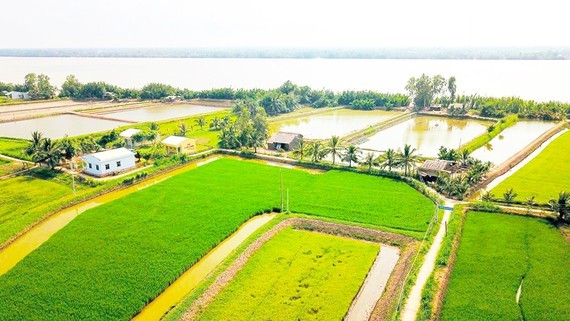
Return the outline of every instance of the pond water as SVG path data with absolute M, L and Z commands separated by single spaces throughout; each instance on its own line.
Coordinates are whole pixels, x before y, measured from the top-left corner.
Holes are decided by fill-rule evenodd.
M 420 116 L 405 121 L 381 131 L 371 137 L 365 142 L 359 145 L 360 148 L 384 151 L 391 148 L 396 150 L 403 149 L 404 145 L 408 144 L 415 148 L 417 154 L 428 157 L 436 157 L 441 146 L 449 148 L 457 148 L 461 145 L 471 140 L 485 132 L 491 123 L 472 119 L 455 119 L 443 117 Z
M 128 125 L 123 122 L 76 116 L 78 115 L 63 114 L 65 115 L 60 115 L 10 122 L 4 123 L 0 123 L 0 137 L 4 137 L 30 139 L 32 131 L 38 131 L 43 133 L 44 137 L 55 139 L 63 138 L 65 135 L 74 136 L 109 130 L 121 126 Z
M 379 110 L 367 111 L 344 109 L 338 110 L 291 119 L 276 122 L 270 125 L 274 132 L 278 131 L 300 133 L 306 138 L 311 139 L 329 139 L 334 135 L 342 137 L 354 132 L 395 117 L 403 113 L 395 111 L 385 111 Z
M 473 152 L 472 156 L 483 161 L 490 161 L 495 165 L 499 165 L 514 155 L 540 136 L 549 129 L 555 126 L 555 123 L 551 122 L 537 121 L 519 121 L 513 126 L 506 129 L 490 141 L 487 145 L 480 148 Z
M 158 121 L 195 115 L 215 112 L 223 110 L 223 108 L 217 107 L 188 104 L 182 104 L 162 105 L 164 104 L 154 106 L 132 109 L 121 111 L 106 113 L 104 115 L 112 118 L 131 121 L 139 122 Z

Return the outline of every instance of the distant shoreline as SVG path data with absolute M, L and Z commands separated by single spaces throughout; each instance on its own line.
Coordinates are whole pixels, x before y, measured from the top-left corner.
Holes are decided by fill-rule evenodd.
M 115 49 L 105 48 L 75 48 L 23 49 L 0 49 L 0 57 L 31 58 L 38 58 L 42 57 L 51 58 L 192 58 L 249 59 L 349 59 L 412 60 L 547 60 L 570 60 L 570 48 L 549 48 L 545 47 L 527 48 L 492 48 L 355 48 L 351 49 L 345 48 L 206 48 L 119 48 Z

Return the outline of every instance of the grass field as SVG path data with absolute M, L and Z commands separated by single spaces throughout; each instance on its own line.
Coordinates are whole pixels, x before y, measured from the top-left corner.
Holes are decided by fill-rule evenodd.
M 570 248 L 568 243 L 559 231 L 547 221 L 527 217 L 479 212 L 468 212 L 466 220 L 463 235 L 458 251 L 457 258 L 443 307 L 442 320 L 570 320 L 570 302 L 567 297 L 570 292 L 570 275 L 567 270 L 570 265 Z M 523 276 L 524 281 L 520 298 L 521 309 L 514 299 Z
M 71 195 L 72 191 L 69 185 L 65 185 L 53 179 L 42 179 L 31 176 L 21 176 L 0 181 L 0 244 L 16 234 L 27 226 L 37 221 L 44 213 L 35 209 L 40 208 L 50 202 L 66 195 Z
M 378 244 L 304 231 L 300 231 L 290 228 L 281 232 L 263 246 L 203 313 L 198 320 L 339 320 L 343 318 L 359 289 L 379 250 Z
M 498 199 L 508 189 L 513 188 L 518 195 L 517 200 L 522 201 L 531 196 L 535 196 L 535 201 L 545 203 L 552 199 L 556 199 L 561 191 L 570 191 L 570 131 L 560 136 L 552 142 L 538 155 L 526 165 L 502 182 L 492 190 L 492 191 Z
M 25 140 L 18 139 L 4 138 L 0 137 L 0 154 L 26 160 L 30 160 L 30 157 L 24 153 L 25 148 L 29 145 L 29 141 Z
M 280 206 L 279 180 L 281 168 L 230 159 L 221 159 L 84 213 L 0 278 L 0 320 L 27 319 L 32 313 L 37 320 L 89 318 L 95 320 L 128 320 L 191 265 L 253 215 Z M 341 220 L 348 220 L 386 228 L 399 229 L 406 233 L 418 236 L 425 230 L 433 210 L 432 202 L 404 183 L 368 175 L 336 171 L 315 175 L 299 170 L 283 169 L 284 188 L 290 188 L 291 210 L 295 212 L 320 215 Z

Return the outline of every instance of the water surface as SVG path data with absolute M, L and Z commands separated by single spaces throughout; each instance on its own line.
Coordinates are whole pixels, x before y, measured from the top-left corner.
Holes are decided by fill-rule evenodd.
M 158 121 L 195 115 L 215 112 L 223 110 L 223 108 L 217 107 L 188 104 L 173 104 L 171 105 L 161 105 L 139 108 L 107 113 L 104 114 L 105 116 L 117 119 L 139 122 Z
M 513 126 L 506 129 L 490 141 L 487 145 L 480 148 L 473 152 L 471 156 L 484 161 L 490 161 L 495 165 L 499 165 L 514 155 L 540 136 L 549 129 L 555 126 L 555 122 L 533 121 L 519 121 Z
M 443 117 L 420 116 L 405 121 L 381 131 L 371 137 L 365 142 L 358 146 L 362 148 L 380 151 L 385 151 L 390 148 L 396 150 L 403 149 L 404 145 L 408 144 L 415 148 L 417 154 L 428 157 L 436 157 L 441 146 L 449 148 L 456 148 L 465 143 L 484 133 L 491 123 L 470 119 L 455 119 Z
M 343 109 L 281 121 L 272 124 L 272 128 L 274 132 L 281 131 L 299 133 L 309 139 L 329 139 L 334 135 L 342 137 L 347 135 L 353 132 L 387 120 L 402 114 L 401 112 L 376 110 L 370 111 Z
M 66 135 L 70 136 L 76 136 L 91 133 L 109 130 L 117 127 L 124 126 L 128 124 L 123 122 L 84 117 L 73 115 L 63 114 L 65 115 L 59 115 L 4 123 L 0 123 L 0 137 L 31 139 L 31 133 L 35 131 L 42 132 L 44 137 L 48 137 L 54 139 L 62 138 Z

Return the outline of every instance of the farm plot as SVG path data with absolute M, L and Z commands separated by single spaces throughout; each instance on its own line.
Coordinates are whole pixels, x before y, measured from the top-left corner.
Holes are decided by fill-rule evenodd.
M 207 320 L 338 320 L 343 318 L 359 289 L 379 250 L 378 244 L 312 232 L 296 230 L 289 228 L 278 234 L 260 249 L 198 319 Z
M 280 207 L 280 172 L 283 171 L 284 187 L 291 187 L 291 210 L 295 212 L 320 215 L 341 220 L 358 222 L 390 230 L 396 229 L 417 237 L 425 230 L 433 209 L 432 202 L 404 183 L 388 179 L 360 174 L 334 171 L 315 176 L 300 170 L 284 169 L 238 160 L 220 159 L 84 213 L 0 278 L 0 320 L 35 319 L 42 320 L 65 319 L 122 320 L 130 319 L 184 271 L 256 213 Z
M 518 199 L 523 201 L 529 197 L 535 196 L 535 201 L 545 203 L 551 199 L 555 199 L 561 191 L 570 191 L 570 131 L 560 136 L 551 143 L 537 156 L 511 176 L 507 178 L 491 191 L 498 197 L 508 189 L 513 188 L 518 195 Z
M 567 268 L 570 264 L 570 247 L 560 231 L 546 221 L 527 217 L 479 212 L 469 212 L 467 216 L 457 258 L 443 305 L 442 320 L 570 320 L 570 303 L 567 299 L 567 295 L 570 291 L 570 275 Z M 523 278 L 519 304 L 516 300 L 516 294 Z
M 30 160 L 30 157 L 23 152 L 29 146 L 30 142 L 26 140 L 6 138 L 0 137 L 0 154 L 12 157 L 26 160 Z

